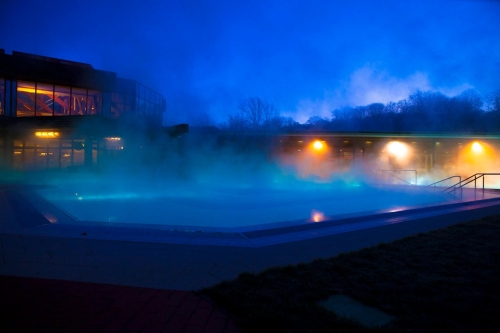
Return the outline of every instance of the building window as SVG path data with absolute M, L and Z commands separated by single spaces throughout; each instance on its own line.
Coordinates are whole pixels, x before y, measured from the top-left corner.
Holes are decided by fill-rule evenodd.
M 87 91 L 88 90 L 84 89 L 73 88 L 72 90 L 71 99 L 71 115 L 86 115 L 87 113 Z
M 53 85 L 41 84 L 38 83 L 36 86 L 36 116 L 53 116 L 54 98 Z
M 112 93 L 111 98 L 111 118 L 117 118 L 125 114 L 129 114 L 133 111 L 134 107 L 134 98 L 132 95 L 119 93 Z
M 88 114 L 92 115 L 97 114 L 101 114 L 102 112 L 102 96 L 100 92 L 98 91 L 93 90 L 89 90 L 88 93 Z
M 35 83 L 29 82 L 19 81 L 17 87 L 17 117 L 31 116 L 35 116 Z
M 59 86 L 55 86 L 54 101 L 54 115 L 57 116 L 70 115 L 71 106 L 70 89 L 69 87 Z

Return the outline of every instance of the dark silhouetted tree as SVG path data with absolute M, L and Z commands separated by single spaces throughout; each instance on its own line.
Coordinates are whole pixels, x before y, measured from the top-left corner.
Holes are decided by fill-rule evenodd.
M 498 89 L 490 93 L 485 96 L 484 105 L 485 111 L 488 112 L 500 112 L 500 89 Z
M 253 97 L 245 100 L 239 104 L 238 108 L 240 112 L 240 116 L 246 120 L 250 128 L 255 129 L 262 128 L 265 123 L 269 124 L 275 118 L 279 116 L 278 112 L 274 105 L 267 102 L 257 97 Z

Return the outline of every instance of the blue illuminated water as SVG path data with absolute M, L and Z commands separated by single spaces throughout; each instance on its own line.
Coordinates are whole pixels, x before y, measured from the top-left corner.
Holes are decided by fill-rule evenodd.
M 446 203 L 454 200 L 449 195 L 416 187 L 372 186 L 365 184 L 323 184 L 299 183 L 289 186 L 247 186 L 243 187 L 221 186 L 205 186 L 201 184 L 180 186 L 159 185 L 148 188 L 138 184 L 119 187 L 100 183 L 88 183 L 59 186 L 37 191 L 40 195 L 57 207 L 75 217 L 80 221 L 95 221 L 107 223 L 117 223 L 150 224 L 167 226 L 234 227 L 256 226 L 281 222 L 310 219 L 314 210 L 328 216 L 385 210 L 398 210 L 410 207 Z

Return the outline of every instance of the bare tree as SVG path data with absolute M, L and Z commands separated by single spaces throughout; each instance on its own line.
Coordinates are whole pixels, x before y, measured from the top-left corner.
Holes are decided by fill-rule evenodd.
M 253 97 L 245 100 L 238 107 L 243 118 L 247 120 L 249 127 L 255 129 L 261 127 L 265 124 L 271 122 L 273 118 L 277 117 L 278 113 L 274 105 L 267 102 L 257 97 Z
M 485 111 L 489 112 L 492 111 L 500 112 L 500 89 L 498 89 L 485 96 L 484 105 Z
M 248 128 L 248 120 L 240 114 L 235 114 L 237 115 L 229 115 L 228 121 L 227 123 L 227 127 L 232 130 L 243 130 Z

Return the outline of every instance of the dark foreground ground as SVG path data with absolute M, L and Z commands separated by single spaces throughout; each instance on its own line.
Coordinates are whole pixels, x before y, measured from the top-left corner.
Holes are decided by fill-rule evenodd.
M 461 224 L 366 249 L 300 265 L 269 269 L 259 274 L 242 273 L 238 278 L 195 293 L 183 291 L 121 286 L 105 284 L 5 276 L 0 276 L 1 313 L 0 332 L 240 332 L 379 332 L 498 332 L 500 327 L 500 215 L 485 219 Z M 333 295 L 346 295 L 366 305 L 382 311 L 394 317 L 393 323 L 377 328 L 368 329 L 355 322 L 338 317 L 317 304 Z
M 228 310 L 244 332 L 474 332 L 498 332 L 500 328 L 500 215 L 480 220 L 456 225 L 443 229 L 406 238 L 401 240 L 324 260 L 317 260 L 311 263 L 272 269 L 259 274 L 242 274 L 236 279 L 201 291 L 202 295 L 208 296 L 218 305 Z M 355 322 L 338 317 L 317 304 L 337 294 L 349 296 L 365 305 L 375 308 L 395 317 L 392 323 L 381 327 L 368 329 Z
M 234 333 L 241 332 L 227 314 L 202 297 L 186 291 L 157 289 L 82 282 L 7 276 L 0 276 L 1 314 L 0 331 L 5 333 L 18 332 L 39 332 L 84 333 L 93 332 L 112 333 L 116 332 L 131 333 L 135 332 L 150 333 Z

